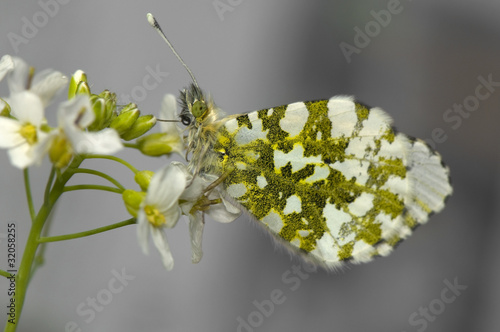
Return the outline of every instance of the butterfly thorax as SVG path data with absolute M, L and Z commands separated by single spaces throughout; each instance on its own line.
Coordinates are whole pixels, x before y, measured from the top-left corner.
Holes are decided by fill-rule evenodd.
M 215 105 L 213 101 L 210 97 L 205 95 L 197 85 L 191 84 L 189 87 L 181 91 L 180 98 L 180 102 L 182 108 L 180 116 L 182 123 L 187 126 L 187 156 L 189 159 L 189 167 L 192 172 L 196 174 L 201 173 L 217 173 L 217 154 L 213 148 L 216 142 L 217 132 L 224 121 L 220 120 L 221 111 Z

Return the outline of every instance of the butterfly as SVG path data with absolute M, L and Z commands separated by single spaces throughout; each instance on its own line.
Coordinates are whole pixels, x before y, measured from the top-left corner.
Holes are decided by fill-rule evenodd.
M 358 263 L 367 262 L 378 256 L 387 256 L 399 242 L 411 235 L 414 229 L 427 222 L 431 214 L 441 211 L 452 192 L 449 169 L 443 162 L 441 156 L 423 141 L 398 132 L 392 125 L 392 118 L 382 109 L 369 107 L 348 96 L 336 96 L 329 99 L 294 103 L 238 115 L 224 116 L 211 98 L 202 91 L 193 75 L 161 31 L 153 17 L 152 22 L 192 77 L 193 83 L 181 91 L 179 101 L 181 105 L 180 121 L 187 127 L 187 152 L 190 156 L 189 167 L 194 174 L 217 176 L 226 197 L 244 210 L 286 248 L 327 269 L 335 269 L 347 262 Z

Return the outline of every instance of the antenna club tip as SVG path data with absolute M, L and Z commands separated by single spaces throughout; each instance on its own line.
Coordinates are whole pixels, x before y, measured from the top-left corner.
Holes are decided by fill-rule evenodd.
M 151 13 L 147 13 L 147 19 L 148 21 L 151 26 L 155 26 L 156 22 L 156 21 L 154 17 Z

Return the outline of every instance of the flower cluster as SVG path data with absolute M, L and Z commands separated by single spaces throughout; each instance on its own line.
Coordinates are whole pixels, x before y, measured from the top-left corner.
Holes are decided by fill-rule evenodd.
M 150 233 L 156 247 L 161 255 L 164 266 L 168 270 L 173 269 L 173 259 L 164 230 L 175 226 L 182 215 L 189 216 L 189 229 L 192 252 L 192 263 L 198 263 L 202 257 L 202 237 L 204 226 L 204 215 L 206 214 L 218 222 L 227 223 L 236 219 L 240 214 L 240 210 L 225 199 L 219 187 L 211 188 L 212 183 L 217 180 L 217 176 L 207 175 L 198 175 L 193 177 L 186 165 L 178 162 L 173 162 L 155 173 L 137 173 L 136 181 L 144 191 L 124 190 L 123 197 L 128 210 L 138 220 L 138 227 L 137 231 L 138 239 L 144 253 L 148 253 L 148 241 Z M 176 112 L 176 104 L 174 95 L 166 95 L 162 104 L 161 116 L 171 120 Z M 166 133 L 181 132 L 174 123 L 164 123 L 161 130 Z M 174 149 L 180 148 L 183 144 L 172 139 L 170 146 Z
M 182 215 L 188 216 L 192 253 L 192 263 L 198 263 L 202 257 L 202 237 L 204 226 L 204 213 L 213 219 L 223 223 L 231 222 L 239 216 L 240 210 L 224 199 L 219 188 L 208 189 L 215 179 L 198 176 L 194 177 L 183 163 L 173 162 L 155 173 L 152 177 L 146 192 L 139 192 L 128 189 L 124 192 L 123 197 L 129 211 L 133 215 L 137 217 L 138 227 L 137 232 L 139 243 L 144 253 L 148 253 L 148 241 L 150 233 L 156 247 L 161 255 L 164 266 L 170 271 L 173 267 L 173 260 L 164 230 L 175 226 Z
M 134 103 L 122 106 L 116 104 L 116 95 L 107 90 L 92 95 L 85 72 L 78 70 L 69 79 L 60 72 L 48 69 L 37 73 L 20 58 L 6 55 L 0 59 L 0 81 L 7 80 L 9 95 L 0 99 L 0 148 L 6 149 L 12 165 L 25 171 L 31 166 L 40 164 L 47 156 L 56 171 L 58 178 L 52 189 L 57 191 L 57 196 L 66 191 L 82 189 L 105 190 L 121 193 L 127 211 L 136 219 L 138 240 L 143 252 L 148 253 L 149 234 L 161 255 L 164 266 L 169 270 L 173 268 L 173 260 L 164 230 L 174 227 L 183 214 L 188 217 L 193 263 L 199 262 L 202 256 L 202 237 L 205 221 L 205 214 L 222 223 L 231 222 L 239 216 L 241 210 L 224 199 L 217 176 L 204 174 L 193 175 L 185 164 L 174 162 L 156 172 L 138 170 L 129 163 L 111 155 L 126 147 L 136 149 L 148 156 L 162 156 L 177 153 L 182 156 L 185 149 L 185 141 L 182 130 L 177 126 L 176 98 L 169 94 L 164 97 L 160 112 L 160 117 L 171 122 L 160 122 L 160 132 L 148 133 L 157 121 L 153 115 L 142 115 Z M 92 155 L 124 164 L 133 171 L 140 190 L 126 189 L 110 176 L 97 171 L 92 173 L 111 181 L 116 187 L 105 188 L 89 184 L 67 187 L 66 183 L 78 170 L 79 164 Z M 57 125 L 50 125 L 45 117 L 46 109 L 66 86 L 68 99 L 57 106 Z M 52 177 L 45 192 L 50 192 Z M 127 142 L 137 138 L 134 144 Z M 116 225 L 125 225 L 131 222 L 124 222 Z M 28 202 L 32 211 L 32 202 Z
M 70 91 L 70 99 L 60 104 L 58 110 L 58 124 L 55 128 L 49 126 L 45 118 L 45 108 L 52 102 L 54 98 L 68 84 L 68 78 L 59 72 L 49 69 L 33 74 L 34 70 L 27 65 L 22 59 L 5 55 L 0 61 L 0 79 L 6 76 L 10 92 L 9 96 L 2 99 L 3 110 L 0 119 L 0 148 L 9 149 L 8 153 L 12 164 L 17 167 L 22 169 L 41 162 L 44 156 L 49 155 L 51 161 L 56 167 L 61 168 L 66 166 L 75 154 L 83 154 L 94 153 L 111 154 L 120 150 L 123 146 L 119 136 L 115 130 L 110 128 L 101 128 L 102 130 L 91 132 L 88 128 L 96 122 L 96 115 L 94 111 L 96 103 L 92 102 L 90 93 L 77 93 Z M 112 107 L 107 106 L 112 114 Z

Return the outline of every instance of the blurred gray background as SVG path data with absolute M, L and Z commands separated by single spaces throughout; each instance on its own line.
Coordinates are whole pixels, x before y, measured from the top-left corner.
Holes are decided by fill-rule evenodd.
M 276 247 L 269 238 L 245 216 L 228 225 L 206 220 L 203 261 L 196 265 L 191 264 L 187 225 L 183 222 L 167 234 L 175 260 L 174 271 L 166 272 L 154 247 L 148 257 L 143 255 L 137 243 L 135 225 L 91 237 L 47 245 L 45 265 L 36 272 L 28 291 L 19 331 L 88 331 L 498 331 L 500 305 L 499 224 L 500 210 L 495 203 L 500 199 L 498 130 L 500 98 L 499 83 L 491 84 L 489 95 L 474 106 L 476 90 L 481 84 L 480 77 L 500 83 L 500 2 L 496 0 L 465 1 L 447 0 L 355 1 L 240 0 L 200 1 L 4 1 L 0 3 L 0 53 L 20 56 L 39 70 L 51 67 L 70 75 L 77 69 L 86 70 L 94 93 L 107 88 L 123 96 L 139 89 L 150 67 L 167 73 L 156 88 L 134 99 L 144 113 L 157 113 L 164 93 L 175 93 L 189 82 L 189 76 L 146 21 L 146 12 L 153 12 L 182 57 L 194 72 L 200 84 L 228 114 L 245 112 L 298 101 L 328 98 L 336 94 L 353 95 L 369 105 L 382 107 L 393 116 L 398 129 L 410 135 L 431 140 L 434 132 L 447 138 L 434 143 L 451 169 L 455 191 L 443 213 L 434 216 L 390 256 L 335 272 L 293 272 L 301 262 Z M 111 224 L 128 218 L 118 194 L 85 191 L 66 194 L 59 203 L 51 230 L 52 235 L 76 232 Z M 11 167 L 5 151 L 0 151 L 0 233 L 6 234 L 8 222 L 16 222 L 20 255 L 30 227 L 22 181 L 22 172 Z M 136 188 L 128 170 L 112 163 L 92 161 L 86 165 L 111 173 L 130 188 Z M 145 158 L 130 150 L 118 154 L 139 168 L 156 170 L 168 160 Z M 31 171 L 35 197 L 41 197 L 49 169 L 48 161 Z M 38 29 L 16 47 L 8 40 L 12 33 L 22 37 L 25 24 L 37 21 Z M 131 279 L 116 293 L 109 292 L 115 273 L 124 271 Z M 466 102 L 470 110 L 446 119 L 447 110 Z M 1 280 L 0 304 L 3 308 L 8 301 L 6 280 Z M 102 183 L 94 178 L 75 177 L 72 183 Z M 370 31 L 369 41 L 356 39 L 357 29 Z M 347 59 L 340 45 L 358 48 Z M 5 242 L 0 242 L 2 269 L 6 263 Z M 47 117 L 54 124 L 56 107 L 50 107 Z M 282 294 L 278 305 L 268 306 L 275 294 Z M 98 298 L 97 309 L 90 309 L 88 298 Z M 454 283 L 468 287 L 464 289 L 444 290 Z M 392 9 L 390 20 L 380 12 Z M 0 95 L 9 93 L 2 81 Z

